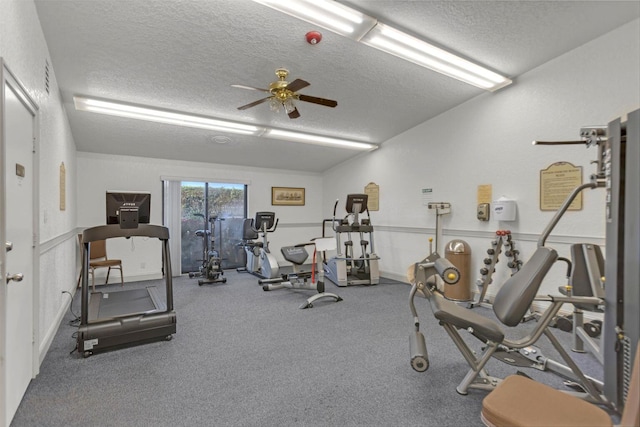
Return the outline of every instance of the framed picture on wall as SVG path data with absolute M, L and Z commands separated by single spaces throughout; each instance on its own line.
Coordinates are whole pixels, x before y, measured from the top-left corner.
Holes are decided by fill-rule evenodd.
M 272 187 L 272 205 L 297 206 L 305 206 L 305 188 L 283 187 Z

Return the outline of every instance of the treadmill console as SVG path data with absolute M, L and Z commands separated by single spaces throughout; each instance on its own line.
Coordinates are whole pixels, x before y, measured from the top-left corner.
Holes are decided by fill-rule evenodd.
M 119 224 L 120 228 L 127 229 L 138 228 L 138 224 L 148 224 L 150 221 L 150 200 L 151 194 L 147 192 L 108 191 L 106 191 L 106 224 Z

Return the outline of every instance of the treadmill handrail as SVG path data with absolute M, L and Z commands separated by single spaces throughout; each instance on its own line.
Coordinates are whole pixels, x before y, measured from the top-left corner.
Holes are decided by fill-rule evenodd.
M 172 275 L 169 242 L 169 232 L 167 227 L 155 225 L 144 224 L 140 224 L 138 228 L 132 229 L 121 229 L 118 223 L 113 225 L 107 225 L 97 226 L 84 230 L 82 234 L 82 263 L 83 267 L 82 276 L 81 303 L 81 325 L 88 325 L 88 319 L 89 295 L 88 284 L 89 258 L 90 242 L 100 240 L 119 237 L 135 237 L 137 236 L 158 238 L 162 243 L 162 254 L 166 294 L 166 312 L 174 311 L 173 300 Z
M 169 240 L 169 232 L 167 227 L 157 225 L 139 224 L 138 228 L 124 229 L 120 228 L 119 224 L 114 224 L 110 225 L 104 225 L 92 227 L 84 230 L 82 234 L 82 242 L 90 242 L 100 240 L 105 240 L 111 238 L 123 237 L 127 238 L 140 236 L 141 237 L 148 237 L 157 238 L 161 240 Z

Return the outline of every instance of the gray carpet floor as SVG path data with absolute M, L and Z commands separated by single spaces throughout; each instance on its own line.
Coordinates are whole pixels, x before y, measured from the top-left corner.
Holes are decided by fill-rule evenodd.
M 468 368 L 466 363 L 444 330 L 433 317 L 425 299 L 417 300 L 429 352 L 430 369 L 422 374 L 410 368 L 408 339 L 413 321 L 408 305 L 409 285 L 382 278 L 380 285 L 339 288 L 329 283 L 326 290 L 340 294 L 342 302 L 317 301 L 312 309 L 301 310 L 297 308 L 312 292 L 286 289 L 264 292 L 254 276 L 229 270 L 225 275 L 228 283 L 198 286 L 196 279 L 174 278 L 175 307 L 177 314 L 177 332 L 172 340 L 139 345 L 82 358 L 74 349 L 77 324 L 73 324 L 74 314 L 68 312 L 41 367 L 41 373 L 31 383 L 14 419 L 12 426 L 436 426 L 482 426 L 479 415 L 485 391 L 473 390 L 465 397 L 454 391 Z M 492 359 L 487 367 L 491 375 L 502 377 L 516 372 L 514 368 Z M 562 381 L 551 373 L 527 370 L 536 379 L 560 387 Z M 603 374 L 588 355 L 582 355 L 580 363 L 588 365 L 587 373 L 597 378 Z M 524 335 L 534 322 L 528 322 L 508 332 L 514 336 Z M 125 283 L 126 288 L 148 286 L 150 282 Z M 79 291 L 72 306 L 73 312 L 79 315 Z M 110 285 L 100 290 L 118 291 L 120 286 Z M 480 343 L 471 336 L 469 342 L 480 348 Z M 491 310 L 476 308 L 487 315 L 491 317 Z M 157 281 L 158 288 L 163 289 L 163 281 Z

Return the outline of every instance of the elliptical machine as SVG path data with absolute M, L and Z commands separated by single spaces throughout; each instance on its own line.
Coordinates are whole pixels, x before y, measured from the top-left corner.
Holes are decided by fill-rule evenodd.
M 259 284 L 266 283 L 272 280 L 277 282 L 282 280 L 279 276 L 279 266 L 274 255 L 270 253 L 267 233 L 275 232 L 279 220 L 275 218 L 275 212 L 268 212 L 262 211 L 256 213 L 255 219 L 245 219 L 243 226 L 243 244 L 246 254 L 246 263 L 244 268 L 237 268 L 238 272 L 245 271 L 261 278 Z
M 189 278 L 200 277 L 198 285 L 217 283 L 226 283 L 226 278 L 222 277 L 224 273 L 221 266 L 221 259 L 219 253 L 215 248 L 215 223 L 218 219 L 217 215 L 211 215 L 208 219 L 204 221 L 204 228 L 195 232 L 196 236 L 202 238 L 203 245 L 202 248 L 202 264 L 197 272 L 189 272 Z M 204 214 L 193 214 L 196 216 L 205 218 Z
M 378 262 L 379 258 L 374 251 L 373 230 L 367 206 L 368 194 L 348 194 L 345 207 L 348 215 L 341 219 L 336 219 L 336 212 L 339 199 L 334 204 L 333 218 L 323 222 L 323 237 L 326 222 L 331 222 L 335 235 L 338 254 L 325 262 L 325 272 L 328 279 L 335 284 L 342 287 L 350 285 L 375 285 L 379 283 L 379 271 Z M 354 253 L 354 243 L 351 238 L 352 233 L 358 233 L 361 252 L 358 258 Z M 344 253 L 341 243 L 341 234 L 346 234 L 347 238 L 344 243 Z M 368 217 L 360 219 L 359 215 L 366 212 Z M 369 240 L 364 240 L 367 235 Z

